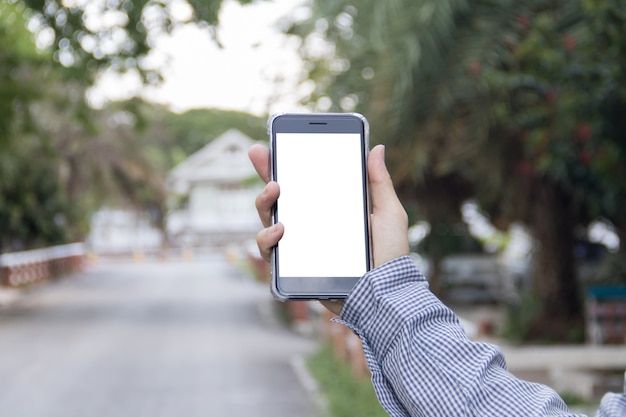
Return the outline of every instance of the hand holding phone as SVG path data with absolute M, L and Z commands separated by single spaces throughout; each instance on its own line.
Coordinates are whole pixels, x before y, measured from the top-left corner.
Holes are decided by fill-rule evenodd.
M 276 297 L 283 300 L 296 299 L 338 299 L 345 298 L 359 278 L 369 270 L 371 265 L 367 181 L 368 125 L 364 117 L 357 114 L 283 114 L 271 118 L 268 123 L 270 142 L 270 177 L 280 185 L 280 197 L 273 209 L 273 224 L 282 223 L 285 227 L 284 235 L 272 252 L 272 291 Z
M 392 181 L 385 164 L 385 147 L 377 144 L 368 154 L 367 168 L 372 208 L 370 219 L 373 259 L 374 267 L 378 267 L 386 262 L 409 253 L 408 236 L 408 220 L 406 212 L 402 206 L 395 192 Z M 279 223 L 272 226 L 272 208 L 278 199 L 280 190 L 278 184 L 270 181 L 269 164 L 269 153 L 267 148 L 257 144 L 252 146 L 249 151 L 250 160 L 260 176 L 267 184 L 264 190 L 257 196 L 256 207 L 264 227 L 257 235 L 257 244 L 261 255 L 269 264 L 273 249 L 282 237 L 285 228 Z M 321 300 L 322 304 L 335 314 L 340 315 L 343 305 L 343 300 L 339 301 Z M 323 196 L 319 196 L 319 200 L 323 200 Z

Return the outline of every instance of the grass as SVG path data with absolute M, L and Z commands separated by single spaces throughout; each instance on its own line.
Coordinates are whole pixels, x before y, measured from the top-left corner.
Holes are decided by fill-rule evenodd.
M 584 398 L 577 394 L 569 392 L 563 392 L 559 393 L 559 395 L 568 406 L 568 407 L 577 406 L 589 405 L 589 402 L 584 399 Z
M 329 344 L 325 344 L 316 352 L 308 358 L 307 363 L 309 369 L 319 384 L 328 404 L 329 417 L 384 417 L 389 416 L 382 408 L 377 399 L 371 382 L 369 378 L 359 378 L 355 377 L 349 364 L 336 358 L 332 348 Z

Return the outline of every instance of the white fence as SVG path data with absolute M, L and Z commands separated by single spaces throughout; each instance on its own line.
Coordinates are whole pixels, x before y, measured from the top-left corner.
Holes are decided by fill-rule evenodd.
M 0 285 L 5 286 L 13 287 L 25 285 L 52 278 L 76 272 L 83 267 L 86 251 L 84 243 L 73 243 L 71 244 L 55 246 L 41 249 L 18 252 L 6 253 L 0 255 Z

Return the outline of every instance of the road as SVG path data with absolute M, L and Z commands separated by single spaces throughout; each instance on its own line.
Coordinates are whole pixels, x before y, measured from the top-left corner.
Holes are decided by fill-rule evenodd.
M 0 311 L 0 415 L 15 417 L 113 417 L 122 416 L 179 417 L 210 416 L 249 417 L 316 416 L 316 408 L 300 383 L 290 364 L 295 355 L 302 355 L 316 347 L 313 341 L 289 331 L 269 318 L 266 307 L 272 303 L 267 287 L 249 280 L 246 274 L 231 266 L 217 253 L 202 261 L 106 262 L 102 261 L 89 265 L 84 273 L 55 282 L 40 284 L 23 293 L 18 301 Z

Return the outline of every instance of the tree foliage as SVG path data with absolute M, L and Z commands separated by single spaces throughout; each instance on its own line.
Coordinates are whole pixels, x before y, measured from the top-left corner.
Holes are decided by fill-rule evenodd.
M 175 154 L 175 163 L 180 163 L 183 159 L 205 146 L 209 140 L 214 139 L 228 129 L 235 127 L 243 133 L 256 140 L 266 139 L 266 124 L 265 119 L 241 112 L 212 109 L 192 109 L 181 114 L 165 113 L 164 119 L 172 136 L 172 143 L 176 147 L 172 150 Z
M 48 163 L 51 155 L 49 147 L 39 141 L 34 133 L 35 121 L 29 110 L 30 103 L 44 95 L 40 84 L 48 75 L 44 57 L 37 52 L 31 34 L 26 28 L 27 10 L 21 3 L 0 2 L 0 81 L 0 196 L 0 249 L 6 247 L 9 242 L 19 246 L 23 245 L 27 242 L 48 242 L 57 243 L 64 240 L 63 218 L 59 214 L 72 211 L 59 197 L 61 190 L 55 174 L 54 164 Z
M 193 112 L 183 115 L 174 115 L 161 108 L 133 100 L 100 110 L 90 108 L 84 95 L 100 71 L 137 71 L 146 83 L 159 82 L 159 68 L 153 66 L 147 58 L 157 35 L 170 32 L 179 25 L 195 22 L 211 31 L 217 23 L 221 0 L 180 2 L 129 0 L 112 1 L 0 0 L 0 251 L 25 249 L 83 239 L 88 229 L 89 214 L 105 203 L 137 208 L 149 212 L 157 226 L 164 227 L 166 193 L 164 181 L 168 169 L 218 134 L 229 123 L 241 123 L 242 130 L 249 132 L 257 131 L 258 119 L 232 112 Z
M 207 28 L 213 28 L 218 22 L 218 14 L 223 0 L 194 0 L 187 2 L 135 0 L 94 1 L 84 0 L 61 1 L 56 0 L 23 0 L 30 11 L 33 27 L 43 43 L 51 49 L 55 61 L 59 63 L 68 70 L 66 74 L 86 80 L 90 82 L 98 71 L 109 69 L 117 71 L 138 71 L 146 82 L 153 83 L 159 81 L 159 69 L 152 66 L 146 58 L 154 44 L 155 37 L 163 33 L 169 33 L 178 26 L 191 23 L 199 24 Z M 242 4 L 250 0 L 242 0 Z
M 539 299 L 538 323 L 560 322 L 570 324 L 581 316 L 581 306 L 573 247 L 578 237 L 577 230 L 596 218 L 609 218 L 623 237 L 624 192 L 624 135 L 623 116 L 626 93 L 624 81 L 626 6 L 615 0 L 499 2 L 476 0 L 365 1 L 356 6 L 347 1 L 315 1 L 312 19 L 294 24 L 290 31 L 303 37 L 302 55 L 310 61 L 310 75 L 318 84 L 310 99 L 314 108 L 363 111 L 371 120 L 376 139 L 391 144 L 388 155 L 394 179 L 407 206 L 425 216 L 433 225 L 457 222 L 460 203 L 474 197 L 501 228 L 520 220 L 528 226 L 538 244 L 533 280 L 535 296 Z

